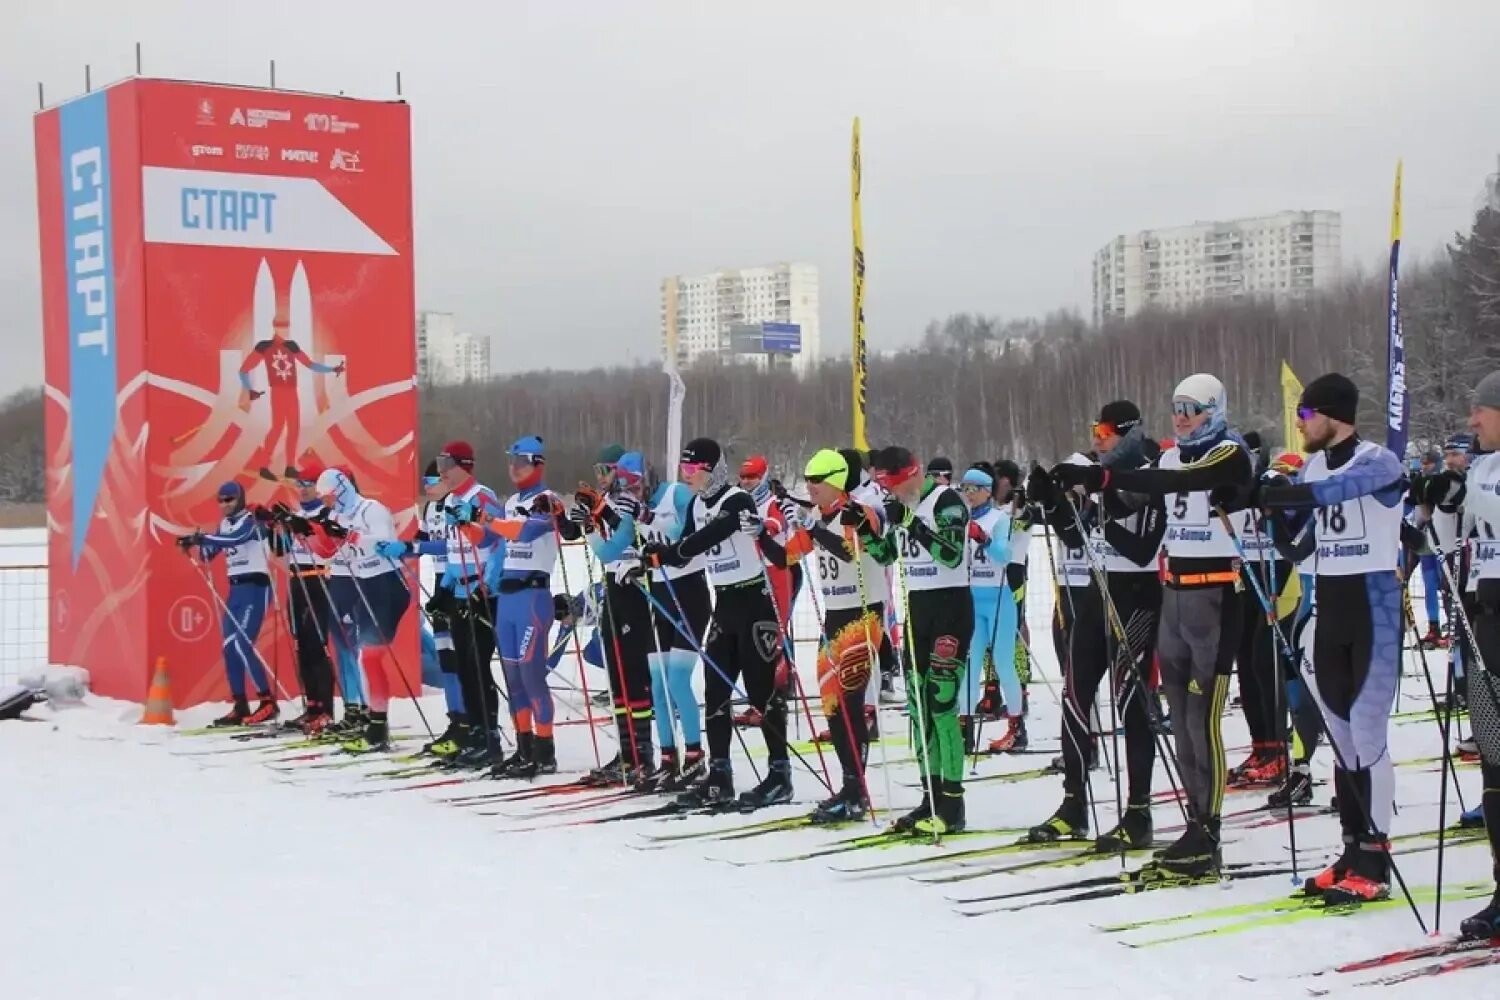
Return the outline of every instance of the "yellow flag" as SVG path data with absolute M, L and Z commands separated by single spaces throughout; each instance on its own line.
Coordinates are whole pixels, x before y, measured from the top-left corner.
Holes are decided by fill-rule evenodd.
M 1282 361 L 1280 377 L 1282 393 L 1284 433 L 1285 437 L 1283 447 L 1288 450 L 1304 451 L 1303 444 L 1300 433 L 1297 428 L 1297 410 L 1299 401 L 1303 391 L 1303 385 L 1287 363 Z
M 862 238 L 861 195 L 862 172 L 860 142 L 860 124 L 857 116 L 853 122 L 851 157 L 853 272 L 852 376 L 853 442 L 856 448 L 863 451 L 868 449 L 865 426 L 867 363 L 865 348 L 865 322 L 864 309 L 865 287 L 865 264 Z

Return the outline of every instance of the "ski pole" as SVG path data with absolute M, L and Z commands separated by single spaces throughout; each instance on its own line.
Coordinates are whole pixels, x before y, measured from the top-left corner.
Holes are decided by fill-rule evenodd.
M 1272 639 L 1271 648 L 1273 672 L 1272 713 L 1278 736 L 1283 737 L 1283 761 L 1288 783 L 1290 783 L 1293 772 L 1290 741 L 1285 738 L 1287 717 L 1281 711 L 1282 684 L 1281 679 L 1280 650 Z M 1286 810 L 1293 885 L 1299 884 L 1300 878 L 1295 827 L 1296 823 L 1294 806 L 1292 796 L 1288 793 Z M 1267 558 L 1265 546 L 1258 548 L 1260 560 L 1268 582 L 1267 593 L 1279 596 L 1280 592 L 1277 582 L 1275 558 Z M 1260 523 L 1252 517 L 1251 524 L 1259 543 L 1260 539 Z M 1252 659 L 1257 652 L 1252 644 Z M 1252 661 L 1251 670 L 1256 668 Z
M 879 648 L 874 643 L 870 625 L 871 609 L 869 603 L 863 563 L 863 547 L 860 541 L 857 528 L 850 528 L 846 537 L 850 540 L 855 564 L 861 604 L 861 616 L 866 645 L 871 660 L 870 667 L 872 673 L 880 673 Z M 888 813 L 894 809 L 894 799 L 891 785 L 889 760 L 884 737 L 884 728 L 880 721 L 879 697 L 878 692 L 875 707 L 876 739 L 881 757 L 883 779 Z M 866 764 L 864 760 L 858 760 L 861 785 L 870 808 L 873 824 L 879 826 L 868 784 Z M 814 607 L 817 612 L 816 591 L 814 587 Z M 882 627 L 882 645 L 887 641 Z M 849 734 L 852 740 L 852 722 Z
M 1300 666 L 1302 658 L 1295 652 L 1281 630 L 1275 616 L 1274 607 L 1254 573 L 1245 573 L 1245 578 L 1249 580 L 1253 591 L 1267 617 L 1268 625 L 1287 656 Z M 1394 851 L 1387 854 L 1392 873 L 1398 883 L 1423 934 L 1427 934 L 1427 928 L 1396 862 Z M 1243 569 L 1249 560 L 1243 545 L 1222 505 L 1215 505 L 1213 509 L 1219 518 L 1238 555 Z M 1381 831 L 1375 830 L 1372 811 L 1354 782 L 1349 782 L 1349 790 L 1364 817 L 1368 832 L 1379 836 Z M 1329 734 L 1329 744 L 1333 751 L 1339 769 L 1352 773 L 1345 760 L 1331 729 L 1324 719 L 1324 728 Z M 1321 716 L 1322 706 L 1318 698 L 1313 697 Z
M 470 575 L 467 545 L 468 541 L 462 530 L 463 525 L 452 525 L 449 529 L 450 535 L 457 540 L 460 566 L 465 590 L 462 613 L 468 629 L 470 640 L 466 664 L 460 664 L 461 668 L 473 672 L 477 698 L 479 702 L 478 710 L 488 755 L 494 756 L 497 741 L 496 734 L 503 741 L 504 735 L 499 726 L 498 718 L 499 708 L 497 699 L 496 718 L 491 718 L 487 688 L 500 688 L 489 661 L 479 662 L 479 649 L 474 621 L 478 613 L 474 607 L 474 598 L 478 593 L 483 607 L 488 608 L 488 599 L 476 585 L 483 579 L 477 549 L 474 553 L 474 574 Z M 493 621 L 487 621 L 493 636 L 495 629 Z M 510 699 L 508 690 L 504 692 L 508 703 Z
M 283 626 L 287 628 L 295 661 L 296 635 L 295 625 L 291 620 L 289 613 L 284 614 L 279 597 L 276 576 L 274 568 L 278 562 L 273 556 L 271 547 L 261 531 L 261 527 L 258 523 L 255 527 L 257 539 L 268 568 L 270 600 L 276 625 L 273 629 L 272 639 L 273 649 L 273 675 L 279 671 L 279 640 L 278 631 Z M 298 677 L 301 690 L 303 711 L 306 712 L 306 695 L 305 682 L 298 671 Z M 280 687 L 279 676 L 275 686 Z

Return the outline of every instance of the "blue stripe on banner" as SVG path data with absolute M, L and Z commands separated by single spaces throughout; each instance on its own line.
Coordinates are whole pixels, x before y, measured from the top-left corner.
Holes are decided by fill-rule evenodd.
M 72 563 L 76 570 L 91 524 L 116 423 L 115 292 L 111 212 L 107 93 L 99 92 L 63 105 L 59 111 L 69 333 L 73 510 Z
M 1405 461 L 1408 434 L 1408 400 L 1405 380 L 1404 341 L 1399 312 L 1399 260 L 1400 240 L 1395 240 L 1391 247 L 1389 270 L 1388 359 L 1388 404 L 1386 446 L 1399 460 Z

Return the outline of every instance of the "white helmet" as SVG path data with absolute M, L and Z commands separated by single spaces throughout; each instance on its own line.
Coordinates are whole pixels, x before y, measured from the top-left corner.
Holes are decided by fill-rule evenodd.
M 1173 393 L 1174 400 L 1180 398 L 1195 401 L 1209 411 L 1222 413 L 1227 410 L 1227 396 L 1222 382 L 1214 376 L 1204 373 L 1198 373 L 1189 376 L 1179 383 Z

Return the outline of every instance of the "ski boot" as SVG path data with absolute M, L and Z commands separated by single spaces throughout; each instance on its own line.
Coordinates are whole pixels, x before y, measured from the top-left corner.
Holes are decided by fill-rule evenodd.
M 329 729 L 335 737 L 353 737 L 363 732 L 369 720 L 368 710 L 362 705 L 346 703 L 344 718 Z
M 1226 787 L 1240 787 L 1249 783 L 1248 774 L 1265 763 L 1265 743 L 1255 742 L 1248 758 L 1239 764 L 1228 769 L 1226 780 Z
M 246 718 L 244 724 L 249 725 L 258 725 L 274 721 L 279 715 L 279 708 L 276 702 L 268 692 L 258 692 L 259 703 L 255 710 Z
M 1155 869 L 1168 877 L 1191 880 L 1207 879 L 1218 875 L 1222 864 L 1218 819 L 1190 821 L 1182 836 L 1162 851 L 1154 860 L 1152 864 Z
M 910 834 L 914 833 L 918 824 L 930 818 L 933 814 L 933 806 L 932 797 L 928 792 L 926 782 L 923 782 L 923 798 L 915 809 L 895 820 L 891 826 L 897 834 Z M 933 779 L 934 789 L 939 783 L 939 779 Z
M 992 722 L 1001 720 L 1004 716 L 998 682 L 993 679 L 985 683 L 982 696 L 975 710 L 976 717 Z
M 1117 854 L 1150 848 L 1152 842 L 1154 827 L 1149 803 L 1131 803 L 1126 805 L 1124 813 L 1115 827 L 1095 839 L 1094 852 L 1102 854 Z
M 388 726 L 386 712 L 371 712 L 364 732 L 353 739 L 343 742 L 340 746 L 340 750 L 348 754 L 364 754 L 385 751 L 390 749 Z
M 684 754 L 674 773 L 668 775 L 659 782 L 657 790 L 664 794 L 675 794 L 685 791 L 703 780 L 707 773 L 706 757 L 699 746 L 690 746 L 685 749 Z
M 450 758 L 450 764 L 453 768 L 475 770 L 485 769 L 504 759 L 503 744 L 499 728 L 493 729 L 487 733 L 481 726 L 471 726 L 469 732 L 468 741 L 457 754 Z
M 644 793 L 650 793 L 662 790 L 663 784 L 671 778 L 675 777 L 678 769 L 676 751 L 674 747 L 664 747 L 661 752 L 660 765 L 647 771 L 635 784 L 635 790 Z
M 793 795 L 793 787 L 791 777 L 791 766 L 789 760 L 770 761 L 766 776 L 755 788 L 740 795 L 738 799 L 739 810 L 743 813 L 749 813 L 758 809 L 790 802 Z
M 1065 793 L 1063 802 L 1049 819 L 1029 830 L 1024 839 L 1032 843 L 1052 843 L 1067 840 L 1082 840 L 1087 838 L 1089 833 L 1089 819 L 1082 799 L 1074 793 Z
M 583 784 L 599 787 L 605 787 L 621 784 L 625 765 L 621 754 L 617 752 L 615 756 L 602 765 L 586 773 L 579 781 Z
M 1339 858 L 1317 875 L 1304 881 L 1303 895 L 1321 897 L 1336 884 L 1345 878 L 1353 868 L 1357 848 L 1353 838 L 1346 834 L 1344 838 L 1344 850 Z
M 1479 755 L 1476 737 L 1470 736 L 1470 737 L 1456 741 L 1454 748 L 1454 753 L 1462 758 L 1469 759 L 1476 759 Z
M 1389 842 L 1384 839 L 1361 838 L 1349 868 L 1341 879 L 1321 893 L 1325 906 L 1357 905 L 1387 899 L 1390 893 L 1390 873 Z
M 1448 643 L 1435 626 L 1429 626 L 1427 633 L 1421 637 L 1419 642 L 1420 646 L 1423 650 L 1429 651 L 1446 648 Z
M 1482 810 L 1482 803 L 1477 805 L 1462 813 L 1458 822 L 1458 827 L 1462 829 L 1482 829 L 1486 826 Z
M 733 717 L 733 725 L 740 728 L 757 728 L 761 726 L 763 719 L 763 715 L 761 711 L 753 706 L 750 706 Z
M 846 782 L 838 793 L 818 804 L 809 818 L 809 822 L 814 825 L 826 825 L 857 822 L 864 819 L 867 813 L 861 786 L 856 782 Z
M 424 745 L 420 752 L 424 755 L 436 757 L 440 759 L 450 759 L 458 754 L 466 740 L 469 728 L 467 722 L 451 714 L 448 727 L 432 741 Z
M 918 834 L 939 837 L 962 832 L 966 826 L 964 791 L 962 783 L 955 781 L 940 781 L 937 790 L 937 804 L 931 816 L 916 823 L 913 831 Z
M 1500 890 L 1497 890 L 1487 906 L 1475 914 L 1461 921 L 1459 931 L 1462 938 L 1469 940 L 1480 940 L 1500 938 Z
M 1267 808 L 1272 809 L 1283 810 L 1291 806 L 1305 806 L 1311 804 L 1313 796 L 1313 788 L 1309 764 L 1305 762 L 1298 762 L 1287 775 L 1284 784 L 1267 798 Z
M 716 760 L 709 763 L 707 771 L 702 780 L 698 782 L 677 796 L 673 803 L 682 811 L 710 808 L 723 810 L 736 802 L 731 764 L 729 760 Z
M 233 706 L 227 714 L 214 720 L 209 726 L 215 728 L 239 727 L 247 724 L 245 720 L 249 717 L 251 713 L 246 701 L 242 698 L 234 701 Z
M 1260 763 L 1246 771 L 1243 776 L 1244 786 L 1254 786 L 1277 785 L 1287 777 L 1285 747 L 1268 744 L 1262 756 Z
M 500 779 L 530 780 L 536 773 L 534 754 L 535 737 L 531 732 L 517 733 L 515 753 L 493 764 L 489 770 L 490 777 Z
M 1024 748 L 1026 739 L 1024 721 L 1018 716 L 1009 716 L 1007 720 L 1007 727 L 1005 732 L 998 738 L 989 743 L 987 751 L 991 754 L 999 754 L 1010 753 Z M 1021 746 L 1017 746 L 1018 739 L 1022 740 Z
M 316 702 L 305 702 L 303 711 L 294 718 L 281 720 L 278 728 L 285 732 L 306 732 L 306 722 L 320 711 Z
M 334 722 L 332 715 L 325 712 L 321 712 L 305 721 L 302 728 L 303 733 L 310 739 L 319 739 L 323 737 L 328 729 Z

